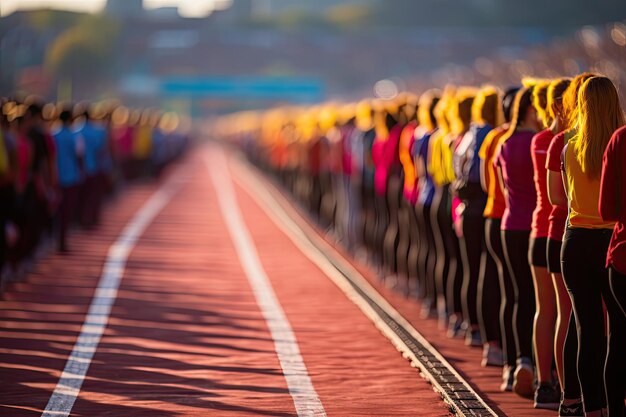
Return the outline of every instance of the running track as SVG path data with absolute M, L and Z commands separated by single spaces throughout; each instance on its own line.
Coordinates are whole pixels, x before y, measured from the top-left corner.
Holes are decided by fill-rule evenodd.
M 479 368 L 480 353 L 441 336 L 434 322 L 420 320 L 417 305 L 380 287 L 365 267 L 351 262 L 325 242 L 270 183 L 229 153 L 215 146 L 200 148 L 182 164 L 173 167 L 159 183 L 134 185 L 106 209 L 103 223 L 95 233 L 79 232 L 71 236 L 71 256 L 51 255 L 42 260 L 24 282 L 9 285 L 0 304 L 0 416 L 41 416 L 48 406 L 48 415 L 97 416 L 199 416 L 256 415 L 279 416 L 312 415 L 347 416 L 447 416 L 450 408 L 393 345 L 384 324 L 373 325 L 371 309 L 343 287 L 320 253 L 339 259 L 373 287 L 450 363 L 456 376 L 467 381 L 494 414 L 548 416 L 555 413 L 533 411 L 531 402 L 498 392 L 499 370 Z M 322 253 L 308 249 L 269 203 L 281 206 L 303 233 L 323 248 Z

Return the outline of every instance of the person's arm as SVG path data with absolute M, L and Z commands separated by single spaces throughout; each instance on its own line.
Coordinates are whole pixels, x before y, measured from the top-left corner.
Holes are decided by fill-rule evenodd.
M 605 151 L 603 158 L 602 172 L 599 204 L 598 211 L 603 220 L 608 221 L 617 221 L 619 217 L 619 213 L 620 209 L 619 205 L 621 188 L 620 174 L 619 170 L 620 164 L 617 146 L 618 136 L 614 134 Z
M 567 196 L 564 185 L 563 178 L 560 172 L 556 172 L 551 170 L 547 170 L 547 185 L 548 197 L 550 202 L 553 206 L 557 206 L 562 208 L 567 209 L 568 205 Z
M 488 181 L 487 168 L 487 164 L 484 159 L 480 158 L 480 180 L 481 186 L 484 192 L 488 193 L 489 185 Z

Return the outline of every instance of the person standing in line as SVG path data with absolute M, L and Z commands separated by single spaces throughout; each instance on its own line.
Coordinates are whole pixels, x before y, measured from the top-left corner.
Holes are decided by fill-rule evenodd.
M 417 180 L 417 197 L 412 212 L 416 245 L 411 256 L 411 264 L 415 267 L 417 282 L 416 288 L 421 288 L 420 296 L 424 297 L 425 287 L 425 273 L 428 254 L 428 241 L 423 219 L 421 215 L 424 205 L 432 205 L 434 199 L 435 189 L 433 178 L 428 169 L 428 155 L 429 145 L 438 128 L 435 116 L 435 109 L 440 99 L 440 92 L 433 90 L 429 90 L 420 97 L 417 116 L 418 120 L 418 127 L 414 130 L 415 140 L 411 152 L 413 157 Z
M 611 291 L 626 320 L 626 168 L 623 162 L 626 158 L 626 127 L 622 127 L 614 133 L 604 153 L 602 169 L 599 208 L 599 212 L 603 220 L 616 222 L 608 249 L 606 264 L 609 269 L 609 276 Z M 624 402 L 617 400 L 621 385 L 622 397 L 626 388 L 623 376 L 626 371 L 623 354 L 626 350 L 626 327 L 612 326 L 609 336 L 609 356 L 607 363 L 617 363 L 613 360 L 612 355 L 621 355 L 621 369 L 605 369 L 605 382 L 608 392 L 613 384 L 616 384 L 616 402 L 609 401 L 608 410 L 610 415 L 624 416 Z M 617 320 L 613 314 L 609 320 Z
M 571 300 L 562 275 L 561 254 L 563 237 L 567 221 L 569 208 L 561 173 L 561 155 L 565 144 L 576 134 L 578 122 L 578 94 L 581 86 L 588 79 L 595 75 L 591 73 L 584 73 L 575 77 L 567 87 L 562 96 L 562 106 L 558 107 L 558 101 L 551 106 L 555 113 L 560 115 L 559 119 L 562 123 L 561 131 L 552 140 L 548 150 L 546 165 L 547 171 L 547 186 L 548 196 L 553 207 L 549 220 L 549 235 L 547 253 L 549 268 L 553 275 L 553 280 L 558 298 L 558 310 L 557 327 L 555 341 L 557 372 L 561 369 L 560 378 L 562 396 L 559 408 L 559 414 L 564 417 L 575 417 L 584 415 L 577 365 L 578 345 L 578 339 L 574 314 L 571 304 Z
M 552 367 L 554 356 L 554 350 L 555 328 L 557 316 L 557 299 L 547 263 L 547 240 L 549 225 L 549 217 L 552 210 L 552 206 L 548 198 L 547 183 L 547 175 L 545 166 L 548 148 L 554 136 L 555 122 L 551 119 L 548 109 L 548 91 L 551 81 L 540 81 L 534 89 L 533 98 L 533 105 L 543 125 L 544 129 L 533 137 L 531 144 L 531 151 L 533 164 L 535 188 L 537 195 L 537 204 L 533 213 L 528 257 L 532 270 L 535 292 L 536 310 L 533 329 L 533 342 L 538 384 L 534 397 L 534 408 L 558 410 L 560 399 L 560 391 L 555 388 L 552 379 Z
M 53 134 L 54 139 L 57 151 L 56 156 L 56 162 L 58 173 L 58 183 L 61 193 L 61 200 L 58 215 L 57 228 L 57 238 L 58 250 L 63 253 L 68 252 L 68 248 L 66 238 L 68 228 L 74 216 L 78 201 L 79 190 L 79 186 L 81 182 L 80 163 L 81 156 L 83 152 L 83 145 L 82 141 L 76 133 L 72 131 L 71 127 L 73 120 L 71 110 L 65 109 L 60 112 L 59 119 L 61 126 Z
M 100 208 L 104 192 L 103 188 L 101 166 L 100 160 L 106 151 L 106 131 L 103 126 L 96 123 L 93 119 L 91 110 L 87 108 L 82 112 L 83 124 L 76 131 L 84 145 L 83 166 L 85 178 L 83 188 L 82 197 L 80 219 L 82 226 L 89 228 L 96 226 L 99 221 Z
M 454 167 L 456 179 L 453 184 L 454 192 L 462 202 L 461 222 L 463 231 L 462 246 L 467 266 L 463 283 L 463 297 L 465 301 L 466 316 L 470 318 L 470 331 L 468 335 L 468 345 L 483 347 L 485 363 L 490 361 L 497 366 L 502 366 L 502 351 L 500 347 L 500 335 L 498 322 L 485 319 L 482 314 L 483 304 L 492 304 L 497 307 L 500 305 L 497 268 L 493 261 L 487 262 L 485 239 L 485 219 L 483 215 L 488 196 L 482 189 L 480 183 L 480 160 L 478 152 L 488 133 L 501 123 L 500 97 L 496 88 L 487 86 L 479 91 L 472 105 L 471 112 L 472 123 L 454 151 Z
M 464 136 L 455 151 L 454 164 L 457 179 L 454 184 L 455 192 L 462 201 L 464 209 L 462 213 L 463 234 L 470 271 L 469 280 L 464 282 L 464 296 L 468 301 L 468 306 L 475 305 L 470 313 L 476 315 L 480 331 L 479 335 L 483 349 L 483 365 L 502 366 L 503 362 L 498 321 L 490 319 L 498 315 L 500 299 L 497 265 L 487 253 L 485 234 L 485 218 L 483 214 L 486 205 L 487 195 L 481 187 L 479 150 L 490 131 L 501 124 L 502 115 L 500 93 L 496 88 L 487 85 L 479 91 L 472 106 L 472 123 L 470 129 Z M 471 340 L 478 339 L 475 332 Z
M 406 297 L 410 294 L 410 285 L 417 275 L 417 263 L 415 247 L 418 235 L 414 208 L 418 196 L 417 191 L 417 176 L 412 151 L 415 141 L 415 133 L 417 126 L 418 98 L 411 95 L 407 101 L 406 109 L 407 123 L 400 136 L 399 157 L 403 170 L 403 182 L 402 195 L 399 213 L 399 239 L 397 252 L 398 266 L 398 277 L 402 280 L 401 287 Z
M 483 342 L 481 338 L 477 299 L 484 228 L 482 213 L 484 209 L 485 196 L 480 187 L 478 171 L 474 170 L 477 182 L 471 183 L 470 174 L 475 148 L 474 144 L 478 141 L 482 142 L 487 132 L 491 130 L 491 126 L 480 131 L 471 125 L 473 116 L 483 112 L 484 98 L 476 102 L 476 91 L 469 90 L 458 98 L 458 106 L 454 107 L 453 130 L 457 136 L 452 145 L 452 165 L 455 177 L 451 185 L 451 190 L 455 200 L 459 200 L 456 213 L 460 226 L 458 235 L 461 251 L 461 255 L 464 271 L 462 289 L 463 310 L 466 345 L 476 347 L 483 347 Z M 497 97 L 494 102 L 497 108 Z M 477 191 L 475 195 L 471 193 Z
M 500 142 L 509 131 L 512 114 L 512 106 L 519 88 L 510 88 L 504 94 L 502 101 L 502 107 L 505 123 L 492 130 L 485 138 L 479 152 L 481 160 L 481 184 L 488 197 L 483 214 L 486 218 L 485 225 L 485 239 L 488 253 L 497 266 L 500 294 L 500 303 L 493 306 L 489 303 L 483 303 L 483 316 L 488 317 L 499 316 L 499 321 L 502 351 L 504 356 L 502 391 L 512 391 L 517 354 L 513 329 L 514 291 L 513 285 L 505 259 L 501 231 L 501 220 L 506 208 L 506 201 L 498 180 L 494 162 Z
M 528 261 L 529 240 L 531 231 L 532 216 L 537 201 L 533 176 L 533 167 L 530 149 L 532 139 L 539 129 L 537 114 L 532 105 L 532 97 L 533 87 L 524 87 L 517 94 L 513 110 L 514 115 L 509 131 L 501 143 L 495 162 L 499 170 L 501 184 L 506 200 L 506 206 L 501 225 L 503 244 L 506 262 L 513 282 L 515 298 L 513 322 L 517 353 L 517 362 L 514 374 L 513 391 L 524 397 L 531 397 L 534 393 L 534 371 L 532 357 L 532 331 L 535 308 L 534 290 L 531 270 Z
M 603 154 L 614 131 L 625 124 L 615 85 L 607 78 L 598 76 L 587 79 L 581 88 L 578 97 L 578 129 L 576 134 L 565 146 L 562 156 L 562 174 L 569 207 L 569 215 L 561 253 L 563 277 L 570 295 L 576 323 L 578 342 L 578 356 L 577 365 L 582 394 L 585 417 L 603 416 L 605 407 L 613 410 L 623 408 L 624 396 L 622 367 L 624 362 L 623 351 L 619 352 L 619 338 L 610 338 L 611 345 L 605 355 L 604 318 L 603 303 L 608 311 L 610 334 L 618 335 L 626 325 L 623 314 L 610 289 L 606 258 L 615 221 L 603 221 L 598 212 Z
M 426 133 L 419 141 L 419 165 L 425 168 L 423 180 L 421 181 L 420 198 L 416 207 L 416 212 L 421 232 L 420 237 L 420 248 L 418 260 L 420 275 L 420 283 L 423 317 L 438 317 L 440 326 L 445 326 L 445 321 L 454 315 L 455 325 L 457 316 L 453 314 L 458 311 L 458 329 L 460 329 L 462 310 L 459 300 L 456 311 L 441 301 L 446 295 L 437 291 L 445 288 L 442 281 L 448 278 L 443 275 L 436 275 L 438 261 L 446 254 L 437 252 L 435 233 L 440 233 L 441 226 L 437 214 L 441 209 L 447 211 L 449 216 L 450 210 L 448 204 L 443 203 L 443 192 L 448 196 L 449 185 L 452 180 L 453 174 L 451 164 L 451 158 L 446 158 L 447 144 L 446 139 L 452 135 L 448 109 L 454 101 L 455 89 L 448 86 L 434 107 L 433 112 L 437 128 L 430 133 Z M 424 113 L 421 118 L 428 118 Z

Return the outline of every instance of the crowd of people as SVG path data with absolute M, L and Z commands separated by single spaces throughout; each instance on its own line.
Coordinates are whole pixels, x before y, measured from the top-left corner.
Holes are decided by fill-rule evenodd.
M 162 169 L 181 154 L 187 145 L 187 136 L 177 131 L 178 115 L 152 110 L 133 110 L 104 103 L 81 103 L 74 105 L 44 103 L 32 98 L 20 101 L 3 98 L 0 104 L 0 270 L 2 284 L 14 280 L 20 280 L 34 265 L 37 259 L 54 247 L 63 254 L 69 252 L 68 229 L 75 224 L 86 229 L 96 228 L 100 222 L 103 202 L 126 182 L 141 178 L 158 176 Z
M 560 416 L 623 416 L 626 381 L 626 253 L 626 126 L 616 87 L 610 79 L 594 73 L 583 73 L 573 78 L 525 79 L 520 86 L 503 91 L 491 85 L 478 88 L 448 86 L 442 90 L 432 89 L 418 96 L 405 92 L 392 99 L 370 99 L 350 104 L 330 103 L 307 108 L 295 107 L 240 113 L 222 118 L 216 125 L 217 135 L 237 141 L 252 161 L 275 176 L 312 217 L 354 256 L 365 256 L 386 283 L 420 299 L 423 317 L 436 318 L 448 337 L 464 339 L 466 345 L 483 349 L 482 366 L 503 367 L 501 390 L 534 399 L 534 407 L 558 410 Z

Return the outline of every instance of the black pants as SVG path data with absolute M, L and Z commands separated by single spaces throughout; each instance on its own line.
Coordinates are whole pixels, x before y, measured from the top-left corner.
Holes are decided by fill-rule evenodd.
M 437 289 L 437 294 L 445 300 L 445 311 L 447 315 L 456 312 L 450 305 L 453 301 L 448 299 L 447 289 L 449 273 L 451 268 L 456 269 L 456 257 L 452 257 L 449 249 L 446 245 L 446 233 L 452 233 L 452 224 L 450 215 L 448 186 L 436 190 L 433 197 L 431 209 L 431 222 L 435 246 L 435 273 Z
M 535 301 L 534 284 L 531 270 L 528 260 L 528 252 L 529 246 L 530 230 L 518 231 L 520 230 L 503 230 L 502 235 L 505 258 L 513 285 L 514 293 L 513 325 L 517 354 L 518 358 L 532 358 L 533 351 L 532 346 L 533 326 L 535 311 Z
M 513 317 L 515 293 L 514 287 L 506 261 L 503 245 L 503 239 L 501 231 L 501 219 L 487 219 L 485 225 L 486 245 L 490 256 L 497 266 L 498 274 L 500 296 L 499 313 L 499 322 L 502 346 L 505 357 L 506 364 L 514 367 L 516 363 L 517 353 L 513 323 Z
M 572 301 L 578 339 L 578 356 L 577 365 L 581 389 L 586 412 L 596 411 L 608 405 L 610 416 L 622 416 L 624 404 L 624 376 L 626 360 L 624 354 L 626 347 L 624 332 L 626 328 L 626 320 L 622 311 L 610 288 L 608 271 L 605 266 L 605 259 L 612 231 L 608 229 L 594 229 L 568 228 L 564 236 L 562 252 L 562 262 L 563 276 Z M 608 351 L 605 336 L 603 302 L 606 306 L 609 320 L 609 330 Z
M 473 327 L 479 326 L 478 311 L 478 284 L 480 275 L 481 261 L 481 256 L 485 248 L 484 231 L 484 225 L 485 221 L 482 212 L 469 214 L 468 206 L 466 206 L 462 224 L 463 236 L 460 240 L 461 254 L 463 261 L 464 270 L 462 294 L 464 303 L 463 304 L 464 319 Z
M 389 214 L 389 223 L 384 235 L 383 250 L 383 262 L 386 270 L 391 273 L 397 273 L 398 267 L 397 251 L 399 240 L 399 233 L 400 221 L 399 217 L 400 201 L 402 194 L 402 185 L 399 178 L 394 176 L 390 176 L 387 182 L 387 192 L 386 197 L 387 207 Z M 408 224 L 404 224 L 405 231 L 408 233 Z
M 436 292 L 434 270 L 430 268 L 436 256 L 433 233 L 430 214 L 432 206 L 428 205 L 418 204 L 416 210 L 420 232 L 420 246 L 418 259 L 418 263 L 420 282 L 420 293 L 421 297 L 431 308 L 435 308 L 436 304 Z
M 624 357 L 624 352 L 626 352 L 626 324 L 622 320 L 622 324 L 616 323 L 611 323 L 610 327 L 609 352 L 607 363 L 617 363 L 617 360 L 622 359 L 617 369 L 605 368 L 605 382 L 607 386 L 607 392 L 614 391 L 614 400 L 610 397 L 608 398 L 609 416 L 625 416 L 624 402 L 619 400 L 620 391 L 623 398 L 626 387 L 624 379 L 626 368 Z M 620 273 L 611 267 L 609 273 L 610 285 L 613 296 L 620 309 L 623 314 L 622 319 L 626 321 L 626 275 Z M 609 315 L 611 321 L 620 321 L 617 315 Z M 613 354 L 617 355 L 617 359 L 612 357 Z M 616 310 L 615 314 L 619 314 Z
M 57 228 L 57 241 L 58 249 L 62 251 L 67 250 L 67 244 L 66 239 L 67 231 L 73 219 L 74 219 L 77 207 L 79 194 L 79 185 L 74 185 L 76 186 L 63 187 L 61 191 L 61 203 L 57 215 L 58 221 Z
M 483 340 L 487 342 L 498 342 L 504 346 L 501 341 L 499 315 L 501 302 L 500 283 L 499 277 L 501 266 L 499 267 L 497 261 L 491 254 L 488 248 L 490 236 L 489 237 L 491 219 L 484 220 L 484 244 L 482 248 L 480 272 L 478 286 L 478 307 L 480 327 Z M 497 234 L 499 239 L 500 234 L 498 229 Z
M 374 258 L 379 266 L 383 266 L 384 242 L 386 231 L 390 221 L 388 207 L 386 199 L 386 195 L 380 195 L 376 194 L 375 200 L 376 218 L 376 224 L 374 238 Z

